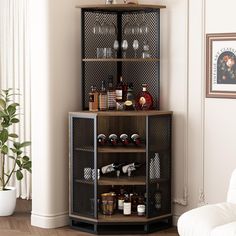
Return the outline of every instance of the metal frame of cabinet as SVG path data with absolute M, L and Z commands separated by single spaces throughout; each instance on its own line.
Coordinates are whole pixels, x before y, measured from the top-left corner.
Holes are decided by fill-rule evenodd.
M 69 213 L 71 226 L 77 229 L 98 234 L 148 233 L 172 226 L 171 199 L 171 128 L 172 112 L 154 111 L 110 112 L 90 112 L 82 111 L 78 112 L 70 113 L 69 119 L 70 141 L 69 150 L 70 148 L 70 208 Z M 98 199 L 101 192 L 109 188 L 110 185 L 131 187 L 135 189 L 140 189 L 146 193 L 146 217 L 141 217 L 136 215 L 124 216 L 117 213 L 113 215 L 109 216 L 102 215 L 99 208 Z M 113 147 L 109 146 L 99 147 L 97 144 L 97 136 L 99 132 L 109 133 L 112 132 L 117 133 L 126 132 L 129 134 L 133 132 L 140 132 L 144 138 L 141 146 L 137 147 L 132 145 L 124 147 L 123 146 Z M 133 161 L 138 159 L 144 163 L 142 170 L 136 172 L 130 177 L 123 175 L 118 178 L 114 175 L 102 176 L 97 180 L 97 168 L 116 159 L 120 162 L 124 160 Z M 159 153 L 161 166 L 161 177 L 154 179 L 150 177 L 150 160 L 154 155 L 154 153 Z M 162 206 L 161 210 L 155 209 L 154 196 L 158 184 L 162 192 Z M 86 168 L 94 169 L 94 175 L 90 174 L 86 175 Z

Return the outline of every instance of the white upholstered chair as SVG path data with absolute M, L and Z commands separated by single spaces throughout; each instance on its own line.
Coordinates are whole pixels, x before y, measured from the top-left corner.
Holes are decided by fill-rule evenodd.
M 232 174 L 227 195 L 227 201 L 222 203 L 206 205 L 189 211 L 180 216 L 177 225 L 178 231 L 180 236 L 236 236 L 236 168 Z

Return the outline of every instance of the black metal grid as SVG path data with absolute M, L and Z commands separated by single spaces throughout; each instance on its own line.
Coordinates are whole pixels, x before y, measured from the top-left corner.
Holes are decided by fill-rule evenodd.
M 116 13 L 112 12 L 93 12 L 90 10 L 82 9 L 82 57 L 86 59 L 91 58 L 96 58 L 96 48 L 113 48 L 114 39 L 118 39 L 120 45 L 123 38 L 127 40 L 129 45 L 126 53 L 128 58 L 134 58 L 134 51 L 132 47 L 133 40 L 137 39 L 139 42 L 139 48 L 137 52 L 138 57 L 141 57 L 144 41 L 148 41 L 151 55 L 152 58 L 160 58 L 160 11 L 148 12 L 141 11 L 131 12 L 120 12 Z M 82 66 L 82 76 L 83 106 L 84 111 L 88 109 L 89 96 L 88 95 L 92 85 L 93 85 L 100 89 L 102 80 L 107 80 L 108 75 L 113 75 L 115 85 L 121 74 L 123 77 L 124 82 L 133 82 L 134 86 L 133 92 L 136 97 L 142 89 L 141 84 L 143 83 L 147 83 L 149 92 L 151 93 L 154 99 L 154 107 L 159 110 L 160 86 L 160 68 L 159 61 L 154 62 L 132 61 L 119 62 L 113 61 L 99 62 L 83 61 Z M 140 24 L 143 20 L 143 17 L 149 28 L 149 34 L 128 35 L 124 35 L 123 30 L 124 25 L 129 21 L 131 25 L 135 22 Z M 109 35 L 99 34 L 95 35 L 91 31 L 97 18 L 101 24 L 105 21 L 106 22 L 112 23 L 116 26 L 118 34 L 116 35 Z M 121 51 L 119 51 L 117 55 L 121 55 Z

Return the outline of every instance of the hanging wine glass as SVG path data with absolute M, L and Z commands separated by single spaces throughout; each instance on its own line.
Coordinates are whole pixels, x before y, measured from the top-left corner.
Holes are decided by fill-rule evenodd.
M 146 22 L 145 21 L 145 17 L 143 13 L 142 16 L 142 22 L 139 27 L 141 28 L 139 28 L 140 34 L 148 34 L 149 30 L 149 28 Z
M 126 58 L 126 52 L 128 48 L 128 41 L 127 40 L 123 40 L 121 45 L 123 56 L 123 58 Z
M 114 35 L 117 33 L 117 30 L 115 25 L 112 21 L 110 24 L 109 22 L 108 32 L 109 34 Z
M 135 35 L 139 34 L 139 29 L 140 29 L 138 24 L 137 21 L 137 15 L 135 15 L 135 22 L 132 24 L 131 29 L 131 33 Z
M 119 48 L 119 44 L 118 40 L 115 40 L 113 46 L 114 51 L 115 49 L 115 58 L 117 58 L 117 52 Z
M 94 23 L 93 29 L 92 30 L 94 34 L 101 34 L 102 33 L 102 29 L 101 25 L 99 21 L 99 17 L 97 13 L 96 15 L 96 19 Z
M 133 47 L 135 55 L 134 57 L 137 58 L 137 51 L 139 47 L 139 43 L 138 40 L 134 40 L 133 43 Z
M 109 24 L 106 22 L 106 18 L 104 14 L 103 21 L 103 23 L 101 25 L 101 30 L 102 34 L 103 34 L 107 35 L 109 32 L 109 26 L 110 28 Z
M 128 35 L 131 34 L 131 27 L 132 27 L 130 23 L 129 16 L 127 16 L 127 22 L 125 23 L 123 31 L 124 35 Z

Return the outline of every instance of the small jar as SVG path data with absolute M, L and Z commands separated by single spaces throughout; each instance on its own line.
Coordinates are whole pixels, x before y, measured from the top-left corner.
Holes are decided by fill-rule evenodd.
M 145 214 L 145 205 L 143 204 L 139 204 L 137 207 L 137 215 L 140 216 L 144 216 Z

